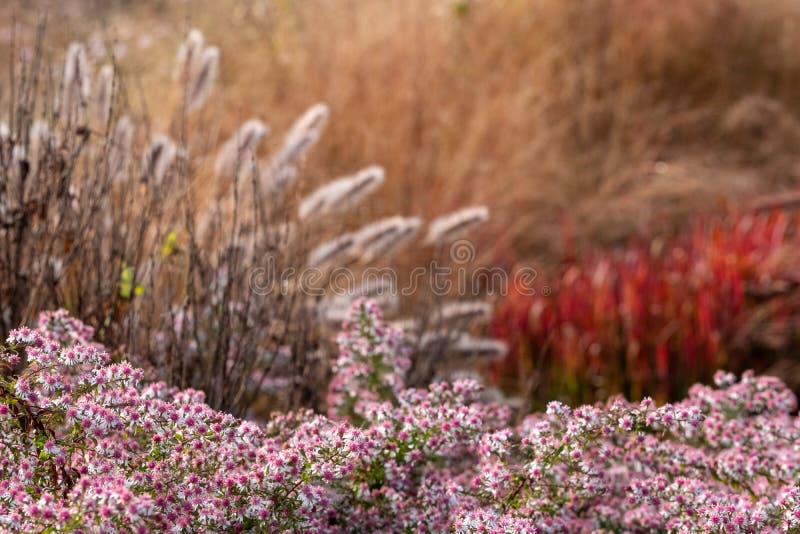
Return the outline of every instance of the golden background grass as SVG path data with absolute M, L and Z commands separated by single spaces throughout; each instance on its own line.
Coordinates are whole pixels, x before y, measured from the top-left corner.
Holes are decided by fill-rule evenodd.
M 179 93 L 170 80 L 177 46 L 192 26 L 221 49 L 221 73 L 205 117 L 192 125 L 214 145 L 222 143 L 243 121 L 256 116 L 273 127 L 262 151 L 275 150 L 290 122 L 316 100 L 329 103 L 332 114 L 330 128 L 308 163 L 301 193 L 330 178 L 375 163 L 386 167 L 388 179 L 378 198 L 363 210 L 374 216 L 397 213 L 430 217 L 467 204 L 485 203 L 492 209 L 492 221 L 480 235 L 491 260 L 503 264 L 532 257 L 558 258 L 567 234 L 578 244 L 621 242 L 640 232 L 675 228 L 691 213 L 725 209 L 760 193 L 794 188 L 800 176 L 800 4 L 786 0 L 657 1 L 467 0 L 314 0 L 100 1 L 30 2 L 19 0 L 4 4 L 0 52 L 6 63 L 14 26 L 23 42 L 39 9 L 48 10 L 48 51 L 57 70 L 66 43 L 79 38 L 103 55 L 105 43 L 117 43 L 118 62 L 127 82 L 130 108 L 152 116 L 151 132 L 166 130 Z

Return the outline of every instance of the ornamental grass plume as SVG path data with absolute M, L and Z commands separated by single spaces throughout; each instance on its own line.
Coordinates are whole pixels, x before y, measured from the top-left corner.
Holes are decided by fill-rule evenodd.
M 174 80 L 180 82 L 187 83 L 191 80 L 195 79 L 202 66 L 202 62 L 201 58 L 204 48 L 204 38 L 202 32 L 195 28 L 190 30 L 184 42 L 180 45 L 175 62 L 175 69 L 173 73 Z
M 142 163 L 143 173 L 143 178 L 147 183 L 151 183 L 157 186 L 161 186 L 178 153 L 176 145 L 170 137 L 164 134 L 156 134 L 152 139 L 150 144 L 143 157 Z
M 315 142 L 318 141 L 321 134 L 327 125 L 329 119 L 330 113 L 329 107 L 323 103 L 316 103 L 303 113 L 292 125 L 286 135 L 285 139 L 284 148 L 294 145 L 293 141 L 297 141 L 304 137 L 311 136 Z M 298 156 L 302 156 L 294 149 L 290 149 L 285 152 L 282 149 L 278 154 L 290 154 L 289 163 L 296 164 Z
M 428 233 L 425 240 L 426 244 L 440 244 L 449 242 L 462 236 L 473 227 L 485 222 L 489 219 L 489 210 L 484 206 L 476 206 L 461 209 L 455 212 L 441 216 L 430 223 Z
M 422 220 L 417 217 L 407 217 L 395 216 L 376 221 L 364 226 L 354 233 L 355 245 L 359 250 L 360 259 L 367 263 L 379 260 L 386 261 L 396 254 L 416 236 L 422 224 Z
M 284 165 L 277 167 L 268 167 L 261 173 L 260 182 L 262 190 L 269 193 L 272 197 L 278 199 L 292 184 L 298 176 L 298 168 L 291 165 Z
M 454 322 L 457 323 L 487 322 L 492 318 L 493 306 L 489 302 L 479 301 L 462 301 L 460 302 L 451 302 L 443 304 L 436 312 L 437 317 L 444 323 Z
M 385 176 L 384 170 L 377 166 L 372 166 L 362 170 L 355 174 L 337 179 L 319 188 L 300 201 L 298 212 L 299 219 L 308 221 L 325 215 L 345 212 L 361 203 L 364 199 L 376 190 L 383 183 Z
M 74 42 L 70 44 L 65 58 L 61 92 L 60 115 L 65 124 L 70 125 L 82 124 L 86 117 L 86 110 L 91 90 L 91 76 L 85 48 L 82 44 Z
M 259 144 L 269 133 L 269 127 L 261 121 L 256 119 L 250 119 L 244 123 L 222 147 L 218 153 L 214 166 L 217 177 L 232 179 L 242 166 L 247 164 L 249 159 L 255 159 L 255 151 Z
M 219 55 L 219 49 L 214 46 L 210 46 L 204 49 L 199 59 L 199 63 L 196 74 L 190 78 L 186 85 L 186 107 L 189 112 L 199 109 L 206 101 L 212 90 L 218 74 Z
M 283 144 L 272 160 L 272 165 L 276 167 L 287 165 L 296 166 L 300 161 L 319 140 L 329 120 L 330 111 L 327 105 L 323 103 L 317 103 L 312 106 L 297 119 L 290 128 L 285 137 Z
M 430 328 L 420 335 L 415 336 L 417 339 L 417 346 L 419 351 L 423 354 L 436 348 L 446 348 L 454 343 L 456 339 L 460 336 L 460 332 L 448 329 L 431 330 Z
M 310 252 L 308 257 L 307 266 L 313 268 L 319 268 L 342 265 L 347 263 L 352 256 L 356 245 L 355 235 L 351 233 L 347 233 L 339 236 L 331 240 L 324 242 L 316 247 Z
M 478 338 L 465 333 L 461 333 L 456 340 L 452 350 L 459 354 L 470 356 L 475 356 L 497 360 L 503 360 L 509 352 L 509 347 L 507 343 L 501 340 L 486 338 Z
M 305 156 L 320 138 L 329 119 L 329 107 L 322 103 L 317 103 L 307 110 L 291 127 L 285 137 L 283 145 L 264 167 L 260 180 L 263 190 L 270 192 L 276 199 L 291 185 L 297 174 L 297 168 Z

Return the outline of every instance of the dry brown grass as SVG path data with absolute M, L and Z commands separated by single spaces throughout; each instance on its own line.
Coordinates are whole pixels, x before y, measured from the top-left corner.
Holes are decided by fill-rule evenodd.
M 43 46 L 47 25 L 41 21 L 30 53 L 26 35 L 14 40 L 14 50 L 24 51 L 6 80 L 0 108 L 8 110 L 8 120 L 0 123 L 0 303 L 0 335 L 33 318 L 39 310 L 63 307 L 97 327 L 97 339 L 129 352 L 156 377 L 176 385 L 203 389 L 211 405 L 241 414 L 259 396 L 280 405 L 321 407 L 332 333 L 358 292 L 357 272 L 387 261 L 420 230 L 420 219 L 396 217 L 382 220 L 336 240 L 336 252 L 320 262 L 314 246 L 347 223 L 364 224 L 351 214 L 383 181 L 383 170 L 373 166 L 349 178 L 334 180 L 298 204 L 288 193 L 297 194 L 288 182 L 278 187 L 274 179 L 301 171 L 304 154 L 327 123 L 328 107 L 319 105 L 292 126 L 283 147 L 262 167 L 249 157 L 268 129 L 258 120 L 247 121 L 217 157 L 220 112 L 202 108 L 219 52 L 213 45 L 203 46 L 201 33 L 193 31 L 175 70 L 181 81 L 162 83 L 155 109 L 130 103 L 148 94 L 133 72 L 117 77 L 121 64 L 102 57 L 89 62 L 85 45 L 71 43 L 60 70 Z M 473 354 L 494 355 L 505 351 L 505 344 L 463 335 L 476 314 L 437 314 L 434 301 L 406 304 L 428 320 L 420 326 L 418 347 L 432 364 L 411 374 L 423 380 L 443 363 L 456 363 Z M 489 217 L 486 208 L 471 208 L 432 222 L 426 242 L 435 251 Z M 299 269 L 319 264 L 323 269 L 307 279 Z M 426 342 L 426 328 L 436 329 L 436 349 Z M 348 268 L 346 279 L 334 278 L 333 268 Z M 445 362 L 448 351 L 461 359 Z M 444 342 L 453 339 L 453 352 Z
M 798 140 L 800 104 L 800 4 L 787 0 L 658 1 L 468 0 L 357 0 L 322 1 L 211 0 L 188 2 L 98 2 L 75 0 L 51 7 L 51 16 L 69 22 L 51 31 L 54 41 L 97 35 L 116 37 L 127 46 L 126 67 L 153 115 L 174 107 L 176 95 L 165 91 L 176 46 L 190 26 L 198 26 L 222 51 L 221 88 L 212 99 L 210 113 L 227 118 L 209 136 L 221 142 L 250 115 L 262 118 L 280 132 L 311 102 L 326 101 L 333 111 L 330 129 L 309 163 L 305 192 L 332 176 L 376 162 L 386 167 L 388 179 L 378 201 L 363 209 L 371 216 L 401 213 L 428 217 L 477 201 L 491 206 L 494 220 L 484 233 L 498 261 L 536 254 L 556 256 L 562 251 L 562 230 L 567 227 L 578 243 L 620 240 L 654 224 L 673 225 L 693 211 L 720 208 L 741 197 L 795 186 L 800 175 Z M 12 2 L 3 9 L 29 14 L 28 2 Z M 264 146 L 271 151 L 281 140 L 275 135 Z

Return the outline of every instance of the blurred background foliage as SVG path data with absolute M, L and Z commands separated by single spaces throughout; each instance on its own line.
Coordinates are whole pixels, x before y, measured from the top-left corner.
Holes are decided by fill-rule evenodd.
M 476 236 L 482 261 L 509 269 L 532 264 L 555 291 L 548 299 L 513 296 L 499 303 L 495 333 L 514 342 L 514 357 L 492 370 L 498 384 L 536 399 L 555 394 L 583 402 L 618 391 L 668 399 L 719 364 L 740 367 L 764 364 L 763 351 L 742 348 L 747 339 L 768 351 L 775 366 L 793 361 L 793 321 L 781 321 L 781 342 L 733 335 L 745 324 L 774 325 L 770 319 L 753 323 L 763 303 L 780 294 L 779 317 L 793 317 L 791 264 L 774 258 L 794 257 L 797 228 L 790 210 L 749 216 L 755 196 L 795 190 L 800 172 L 800 3 L 790 0 L 672 0 L 402 0 L 180 0 L 66 0 L 59 2 L 10 0 L 0 7 L 0 62 L 26 51 L 10 45 L 32 31 L 39 12 L 45 8 L 51 21 L 46 50 L 56 67 L 68 41 L 83 40 L 95 56 L 116 55 L 128 85 L 128 105 L 136 115 L 156 121 L 175 107 L 177 96 L 167 91 L 176 47 L 191 27 L 198 27 L 221 49 L 220 89 L 209 105 L 222 120 L 209 125 L 211 139 L 226 139 L 248 117 L 257 116 L 282 132 L 313 101 L 329 104 L 332 118 L 326 139 L 308 160 L 306 193 L 321 179 L 346 173 L 367 161 L 380 162 L 390 178 L 375 200 L 359 209 L 366 216 L 385 216 L 396 210 L 428 217 L 472 203 L 488 204 L 493 218 Z M 210 204 L 218 193 L 200 180 L 194 187 Z M 265 141 L 271 151 L 281 141 L 277 135 Z M 677 249 L 687 258 L 674 260 Z

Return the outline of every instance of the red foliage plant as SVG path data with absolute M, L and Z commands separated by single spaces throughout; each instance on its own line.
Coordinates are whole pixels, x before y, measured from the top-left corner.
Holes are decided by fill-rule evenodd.
M 668 240 L 657 237 L 622 250 L 601 252 L 565 264 L 532 293 L 514 286 L 496 311 L 492 326 L 494 335 L 510 341 L 513 351 L 508 361 L 493 369 L 496 379 L 504 386 L 526 392 L 534 403 L 554 395 L 575 402 L 589 402 L 620 391 L 636 399 L 649 394 L 662 401 L 679 396 L 694 381 L 706 379 L 722 366 L 734 369 L 762 367 L 791 344 L 798 302 L 793 290 L 797 280 L 790 269 L 798 260 L 798 226 L 800 219 L 782 210 L 766 214 L 748 214 L 715 221 L 697 221 L 689 232 Z

